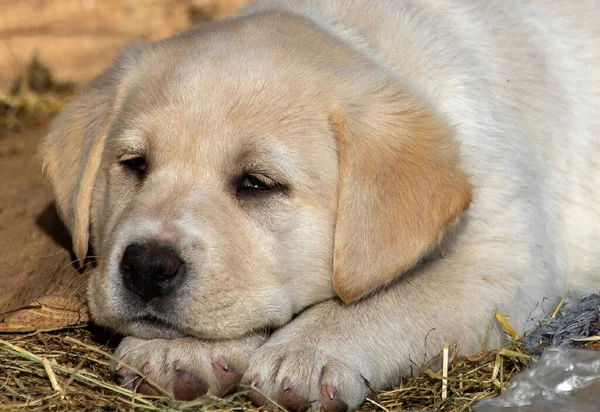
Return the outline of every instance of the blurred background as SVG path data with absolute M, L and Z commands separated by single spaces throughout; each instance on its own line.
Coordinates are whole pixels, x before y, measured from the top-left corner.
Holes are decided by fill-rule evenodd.
M 0 87 L 5 90 L 13 86 L 12 82 L 23 73 L 34 57 L 50 71 L 55 81 L 80 83 L 88 80 L 105 67 L 124 45 L 136 39 L 153 40 L 169 36 L 199 22 L 223 18 L 230 15 L 245 4 L 248 0 L 37 0 L 0 0 Z

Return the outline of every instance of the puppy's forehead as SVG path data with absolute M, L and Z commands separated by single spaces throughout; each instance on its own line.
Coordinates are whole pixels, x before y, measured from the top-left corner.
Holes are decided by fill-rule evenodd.
M 277 69 L 266 67 L 261 74 L 249 69 L 231 64 L 226 72 L 221 72 L 200 57 L 193 59 L 188 57 L 176 62 L 169 60 L 163 65 L 148 70 L 137 79 L 124 100 L 123 112 L 119 117 L 118 145 L 129 148 L 142 147 L 150 151 L 150 157 L 162 163 L 185 163 L 196 171 L 200 168 L 229 174 L 238 167 L 265 169 L 300 179 L 307 178 L 324 164 L 336 165 L 337 144 L 329 129 L 328 113 L 324 103 L 294 82 L 270 75 Z
M 124 99 L 122 121 L 127 125 L 137 129 L 174 136 L 190 135 L 201 141 L 216 141 L 211 137 L 217 135 L 228 139 L 217 139 L 224 143 L 236 136 L 258 136 L 262 138 L 283 140 L 303 135 L 309 138 L 311 133 L 328 129 L 327 105 L 318 97 L 319 93 L 311 90 L 311 84 L 301 84 L 293 79 L 293 73 L 287 73 L 285 78 L 275 73 L 288 70 L 264 66 L 274 66 L 268 59 L 254 62 L 251 68 L 238 64 L 244 57 L 234 58 L 224 71 L 199 57 L 193 58 L 187 56 L 177 62 L 171 62 L 149 69 L 137 78 Z

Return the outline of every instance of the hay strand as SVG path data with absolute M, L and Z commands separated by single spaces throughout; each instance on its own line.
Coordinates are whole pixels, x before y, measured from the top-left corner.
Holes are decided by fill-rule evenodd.
M 449 346 L 447 343 L 444 347 L 443 351 L 443 355 L 442 384 L 442 400 L 445 400 L 447 398 L 448 374 L 449 352 Z
M 509 318 L 503 315 L 498 312 L 496 312 L 495 317 L 498 322 L 502 325 L 506 332 L 510 335 L 513 340 L 520 340 L 521 338 L 517 332 L 510 326 L 509 321 L 508 323 Z
M 56 392 L 62 392 L 62 389 L 58 383 L 56 376 L 54 372 L 50 363 L 46 357 L 42 357 L 41 360 L 45 371 L 48 376 L 51 386 L 52 390 Z

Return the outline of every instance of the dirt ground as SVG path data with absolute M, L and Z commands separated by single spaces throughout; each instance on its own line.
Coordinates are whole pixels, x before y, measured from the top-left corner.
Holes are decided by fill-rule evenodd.
M 79 273 L 71 263 L 70 238 L 56 214 L 52 205 L 52 194 L 49 186 L 42 177 L 41 164 L 36 154 L 38 143 L 47 130 L 45 124 L 16 133 L 0 131 L 0 283 L 0 314 L 31 304 L 43 297 L 60 296 L 55 302 L 62 306 L 66 300 L 73 298 L 72 304 L 77 305 L 82 295 L 85 275 Z M 43 316 L 53 316 L 51 307 L 48 307 Z

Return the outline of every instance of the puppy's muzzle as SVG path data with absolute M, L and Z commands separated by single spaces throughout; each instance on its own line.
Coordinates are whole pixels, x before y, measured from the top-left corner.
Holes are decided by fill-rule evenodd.
M 154 242 L 129 244 L 126 248 L 121 263 L 121 271 L 125 287 L 144 300 L 149 301 L 154 298 L 172 293 L 183 283 L 186 272 L 186 265 L 177 252 L 169 246 Z

